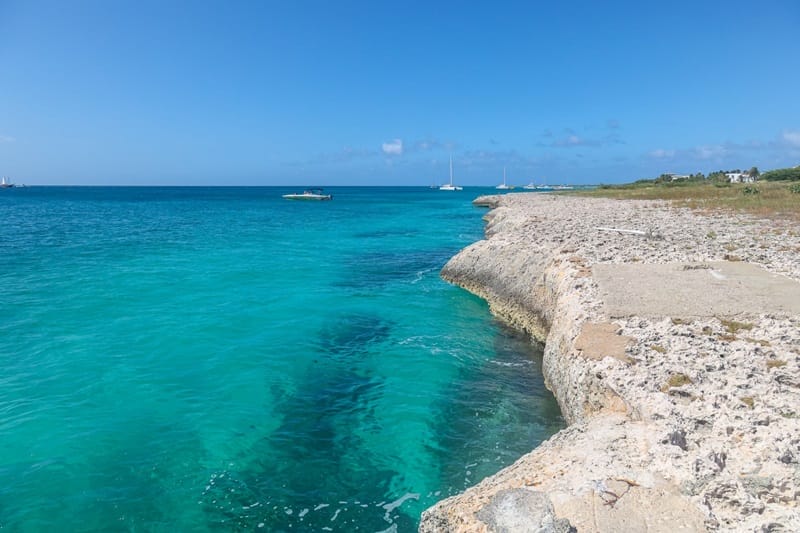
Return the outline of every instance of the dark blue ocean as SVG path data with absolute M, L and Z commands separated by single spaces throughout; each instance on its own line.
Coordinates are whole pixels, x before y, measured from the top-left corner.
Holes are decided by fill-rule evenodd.
M 32 187 L 0 190 L 0 529 L 12 531 L 415 531 L 421 510 L 499 470 L 564 426 L 557 405 L 541 381 L 541 352 L 525 337 L 494 321 L 483 301 L 439 279 L 439 270 L 459 249 L 483 237 L 483 210 L 470 205 L 473 198 L 494 189 L 446 192 L 424 188 L 331 188 L 331 202 L 294 202 L 281 199 L 287 188 L 154 188 Z

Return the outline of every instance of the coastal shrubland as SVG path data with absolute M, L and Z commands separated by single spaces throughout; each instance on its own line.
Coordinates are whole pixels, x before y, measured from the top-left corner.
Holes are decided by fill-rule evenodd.
M 755 183 L 730 183 L 719 179 L 713 174 L 703 179 L 692 178 L 673 181 L 659 181 L 659 178 L 640 180 L 629 184 L 609 185 L 601 185 L 594 189 L 576 191 L 571 194 L 592 197 L 602 197 L 619 199 L 668 200 L 680 206 L 709 211 L 723 209 L 747 213 L 770 218 L 787 218 L 800 221 L 800 202 L 797 197 L 800 192 L 800 183 L 788 183 L 784 180 L 766 180 L 766 176 L 775 170 L 761 175 L 761 179 Z
M 766 181 L 800 181 L 800 166 L 795 167 L 772 170 L 764 173 L 760 178 Z

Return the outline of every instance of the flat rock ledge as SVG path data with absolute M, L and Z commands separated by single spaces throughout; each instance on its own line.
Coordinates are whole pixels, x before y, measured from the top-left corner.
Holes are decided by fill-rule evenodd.
M 512 465 L 461 494 L 444 500 L 422 513 L 420 532 L 521 532 L 800 531 L 800 235 L 791 221 L 761 220 L 741 214 L 701 213 L 655 201 L 622 201 L 521 193 L 477 198 L 476 205 L 488 206 L 486 238 L 464 249 L 443 268 L 442 277 L 486 299 L 494 314 L 545 343 L 543 372 L 569 426 Z

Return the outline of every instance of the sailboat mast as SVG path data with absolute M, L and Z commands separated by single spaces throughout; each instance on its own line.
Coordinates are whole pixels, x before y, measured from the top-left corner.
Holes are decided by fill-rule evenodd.
M 453 169 L 452 156 L 450 156 L 449 168 L 450 176 L 450 184 L 452 187 L 453 183 Z

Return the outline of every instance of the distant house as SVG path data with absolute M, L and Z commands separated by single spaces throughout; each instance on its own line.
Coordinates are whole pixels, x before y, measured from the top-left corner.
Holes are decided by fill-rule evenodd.
M 666 175 L 669 176 L 671 181 L 674 181 L 687 180 L 691 177 L 688 175 L 683 175 L 672 173 L 670 173 Z
M 725 175 L 730 183 L 751 183 L 755 182 L 755 177 L 750 175 L 749 173 L 737 172 L 726 172 Z

